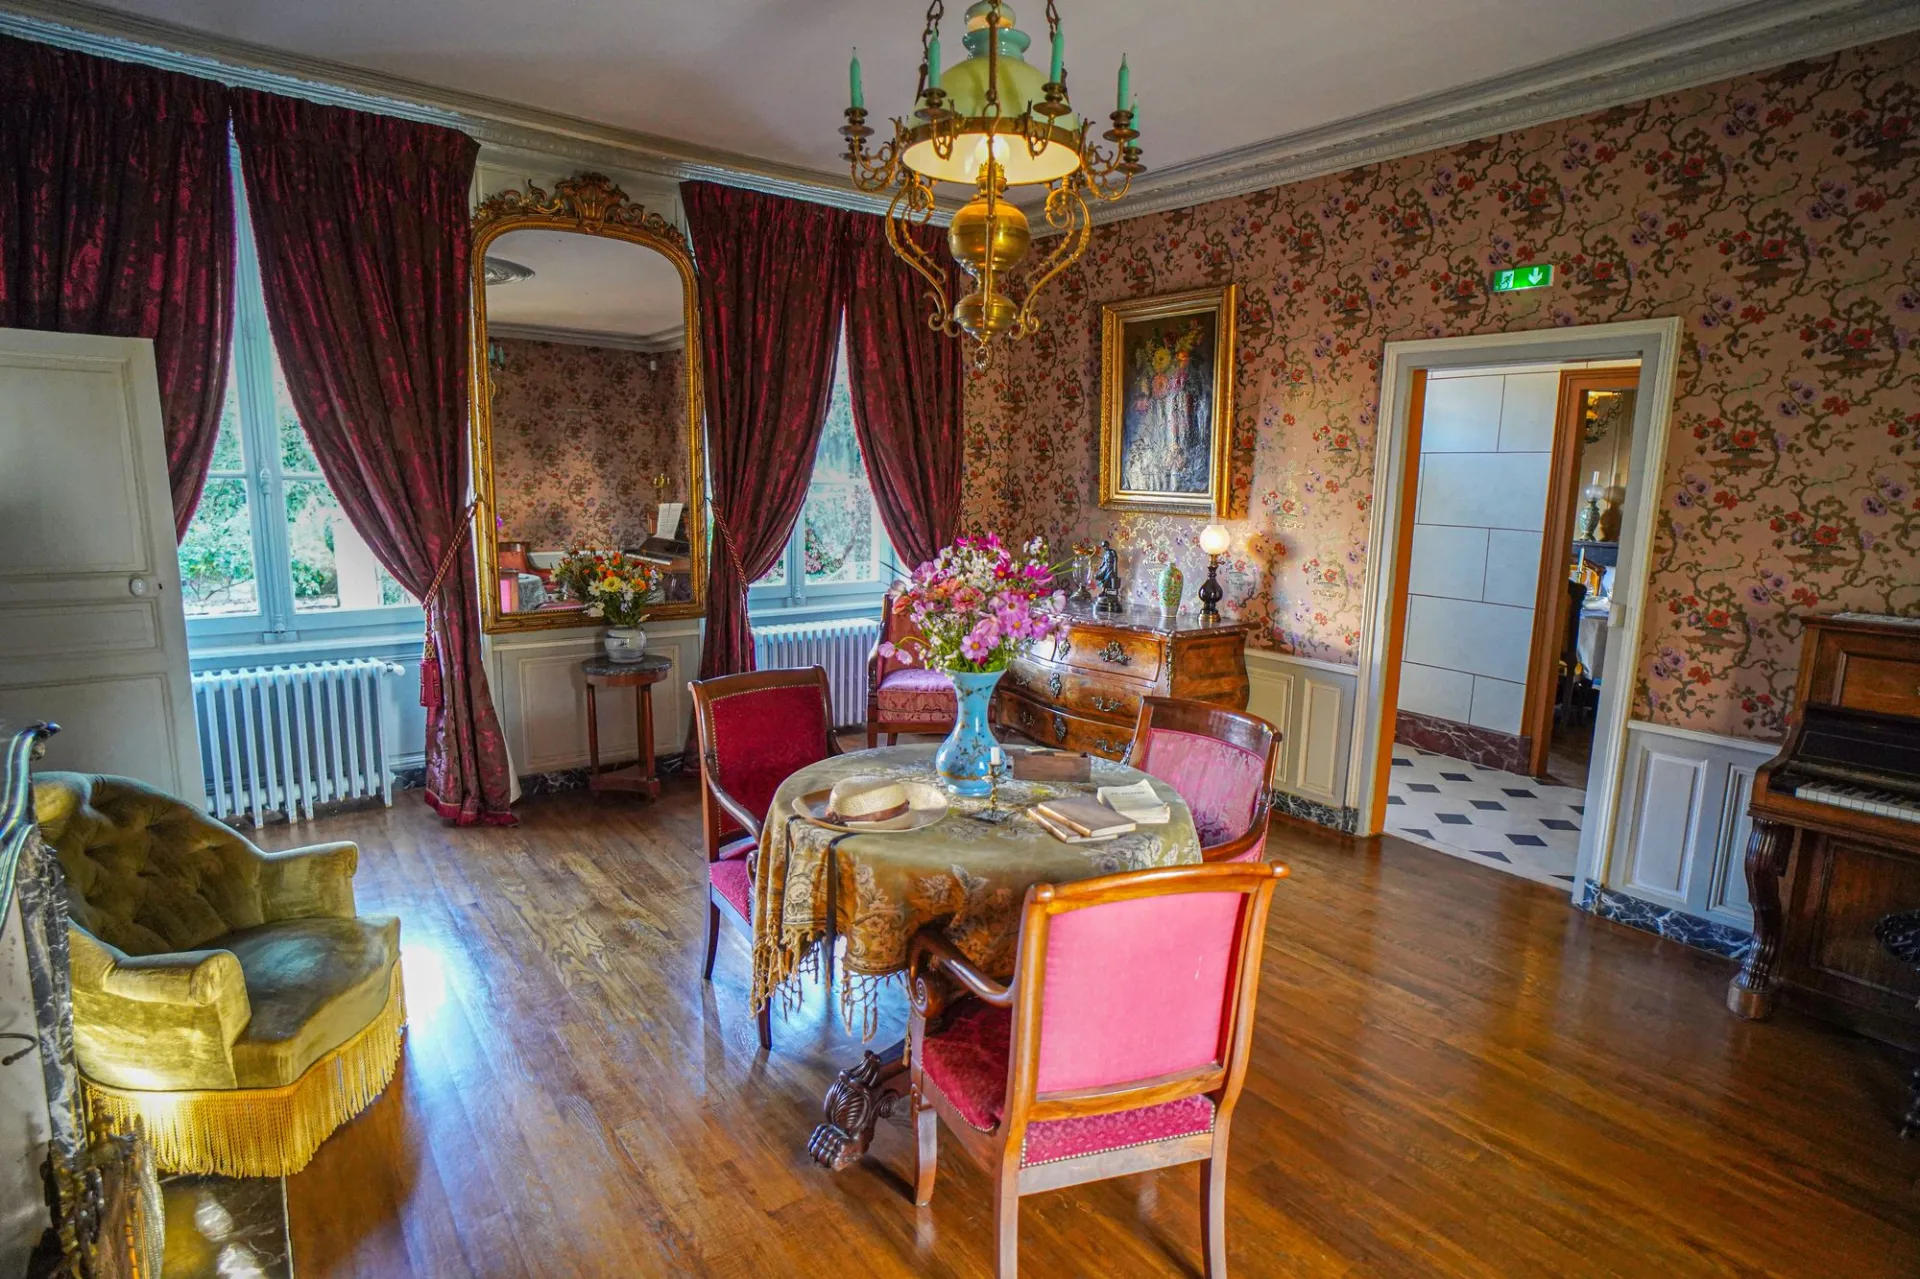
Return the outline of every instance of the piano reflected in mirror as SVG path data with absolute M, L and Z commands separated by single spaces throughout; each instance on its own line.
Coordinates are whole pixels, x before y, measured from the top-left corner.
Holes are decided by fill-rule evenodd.
M 1920 976 L 1887 953 L 1874 938 L 1874 925 L 1885 915 L 1920 908 L 1920 619 L 1840 614 L 1807 622 L 1790 733 L 1780 753 L 1754 775 L 1749 810 L 1753 828 L 1744 866 L 1755 919 L 1755 944 L 1728 990 L 1728 1009 L 1745 1019 L 1765 1018 L 1781 1000 L 1888 1042 L 1920 1048 Z

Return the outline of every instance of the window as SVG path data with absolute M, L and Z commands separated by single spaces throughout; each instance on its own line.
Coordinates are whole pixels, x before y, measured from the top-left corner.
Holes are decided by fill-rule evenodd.
M 323 638 L 383 637 L 421 627 L 421 612 L 349 523 L 322 474 L 289 395 L 267 323 L 258 262 L 237 162 L 233 171 L 237 223 L 236 310 L 228 381 L 217 442 L 202 498 L 179 549 L 185 608 L 194 645 L 286 644 Z
M 868 608 L 901 572 L 876 507 L 853 420 L 843 338 L 838 354 L 829 404 L 805 504 L 781 560 L 750 589 L 750 606 L 756 615 L 770 610 Z

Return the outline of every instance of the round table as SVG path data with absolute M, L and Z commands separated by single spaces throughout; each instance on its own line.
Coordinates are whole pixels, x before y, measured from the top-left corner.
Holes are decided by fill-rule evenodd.
M 657 799 L 660 787 L 655 764 L 651 686 L 667 678 L 673 666 L 668 658 L 646 654 L 636 661 L 617 661 L 604 657 L 587 658 L 581 666 L 587 689 L 587 721 L 589 754 L 588 789 L 595 794 L 611 790 L 636 791 Z M 635 691 L 635 705 L 638 763 L 603 772 L 600 763 L 597 708 L 597 690 L 603 687 L 632 687 Z
M 754 1008 L 775 997 L 790 1005 L 807 958 L 819 948 L 829 960 L 836 937 L 846 940 L 839 989 L 843 1016 L 871 1039 L 877 1026 L 877 997 L 882 983 L 905 970 L 908 943 L 917 930 L 935 921 L 968 959 L 995 977 L 1011 976 L 1025 892 L 1034 884 L 1069 882 L 1129 871 L 1201 862 L 1201 848 L 1190 812 L 1173 787 L 1123 764 L 1095 758 L 1090 783 L 1002 782 L 996 800 L 951 798 L 948 815 L 932 826 L 909 832 L 841 835 L 795 816 L 792 800 L 853 776 L 934 781 L 932 744 L 864 750 L 828 758 L 794 773 L 775 792 L 758 850 L 754 881 Z M 1170 821 L 1101 843 L 1067 844 L 1050 835 L 1023 811 L 1039 800 L 1137 782 L 1146 779 L 1171 809 Z M 821 1161 L 842 1168 L 858 1158 L 878 1116 L 889 1107 L 900 1053 L 889 1050 L 843 1073 L 827 1100 L 828 1119 L 809 1146 Z M 845 1117 L 856 1112 L 862 1132 L 850 1131 Z

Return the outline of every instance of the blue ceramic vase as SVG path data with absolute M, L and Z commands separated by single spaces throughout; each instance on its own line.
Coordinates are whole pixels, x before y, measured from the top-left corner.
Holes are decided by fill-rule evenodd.
M 935 769 L 941 780 L 953 794 L 965 797 L 985 797 L 991 792 L 989 773 L 990 754 L 998 744 L 989 727 L 989 710 L 994 690 L 1004 672 L 986 673 L 944 672 L 956 688 L 958 715 L 953 730 L 938 749 L 934 758 Z

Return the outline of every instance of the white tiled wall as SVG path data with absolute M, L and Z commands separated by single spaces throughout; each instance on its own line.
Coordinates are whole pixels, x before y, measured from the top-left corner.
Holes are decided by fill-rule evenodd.
M 1533 621 L 1559 381 L 1557 371 L 1431 378 L 1427 386 L 1409 587 L 1410 595 L 1399 704 L 1407 710 L 1509 733 L 1520 732 Z

